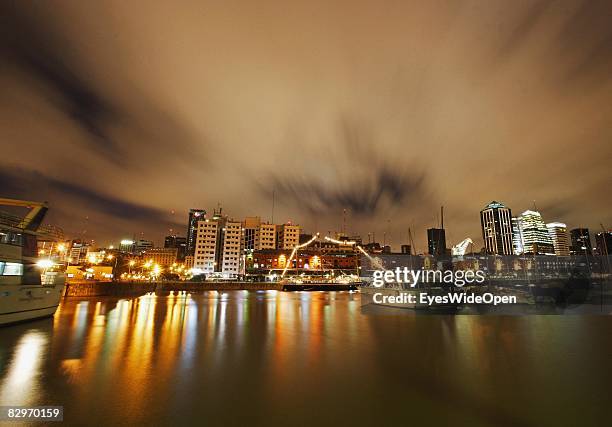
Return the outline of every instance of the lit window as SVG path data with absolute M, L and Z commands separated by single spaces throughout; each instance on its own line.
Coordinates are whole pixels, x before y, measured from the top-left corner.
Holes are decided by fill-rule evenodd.
M 8 262 L 6 263 L 2 263 L 4 264 L 3 269 L 1 265 L 0 268 L 1 272 L 2 270 L 2 275 L 7 276 L 21 276 L 23 273 L 23 265 L 20 263 L 14 263 Z

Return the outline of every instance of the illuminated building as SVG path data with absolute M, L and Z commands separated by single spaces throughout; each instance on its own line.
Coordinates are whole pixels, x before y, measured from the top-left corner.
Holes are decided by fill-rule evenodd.
M 141 239 L 138 240 L 134 242 L 134 252 L 137 254 L 141 254 L 146 251 L 153 248 L 154 246 L 153 242 L 149 240 Z
M 256 250 L 257 246 L 259 234 L 259 229 L 261 222 L 260 217 L 246 217 L 243 223 L 243 246 L 245 250 Z
M 242 248 L 243 239 L 242 228 L 242 223 L 238 221 L 230 220 L 219 211 L 214 213 L 213 218 L 200 220 L 197 225 L 195 249 L 193 267 L 196 273 L 209 275 L 214 273 L 218 273 L 224 277 L 229 278 L 234 278 L 243 273 Z
M 585 228 L 575 228 L 570 231 L 571 241 L 571 246 L 570 250 L 571 254 L 576 255 L 592 255 L 592 248 L 590 236 L 589 229 Z
M 256 239 L 256 244 L 255 248 L 258 250 L 271 249 L 276 249 L 276 232 L 277 226 L 274 224 L 265 223 L 261 223 L 259 227 L 259 231 L 258 235 Z
M 511 255 L 513 252 L 512 218 L 511 209 L 496 201 L 491 201 L 480 213 L 482 233 L 486 252 L 490 254 Z
M 134 240 L 129 239 L 125 239 L 120 241 L 120 251 L 122 252 L 129 253 L 133 253 L 135 249 L 134 247 L 135 243 Z
M 198 221 L 205 218 L 206 211 L 202 209 L 190 209 L 189 212 L 187 231 L 186 251 L 186 255 L 194 255 Z
M 194 256 L 192 255 L 186 255 L 185 258 L 183 265 L 184 264 L 186 270 L 191 270 L 194 266 Z
M 217 220 L 204 219 L 197 222 L 195 237 L 193 269 L 198 271 L 200 273 L 209 274 L 215 271 L 218 234 L 219 225 Z
M 242 241 L 242 223 L 237 221 L 224 220 L 222 229 L 221 230 L 221 256 L 218 263 L 221 267 L 220 272 L 226 277 L 236 277 L 240 274 L 242 274 L 242 267 L 241 263 L 242 255 L 241 245 Z
M 244 233 L 243 240 L 244 244 L 243 245 L 245 250 L 253 250 L 276 249 L 277 239 L 277 227 L 275 224 L 265 223 L 261 222 L 261 217 L 247 217 L 243 222 Z
M 524 253 L 531 254 L 550 254 L 554 255 L 555 251 L 552 239 L 540 213 L 536 211 L 527 210 L 518 217 L 518 223 L 522 238 Z
M 147 261 L 151 260 L 153 264 L 158 264 L 162 266 L 168 266 L 173 264 L 177 262 L 178 250 L 177 248 L 152 248 L 143 253 L 143 258 Z
M 524 251 L 522 236 L 519 225 L 518 218 L 512 217 L 511 221 L 512 227 L 512 237 L 513 255 L 521 255 Z
M 300 234 L 300 226 L 287 223 L 278 226 L 277 241 L 277 245 L 276 245 L 278 249 L 292 249 L 299 244 Z
M 72 241 L 72 244 L 69 253 L 68 259 L 71 264 L 79 264 L 87 259 L 87 254 L 89 250 L 89 245 L 78 240 Z
M 353 273 L 359 265 L 359 256 L 356 254 L 348 254 L 344 253 L 328 254 L 322 253 L 316 248 L 306 248 L 297 251 L 288 269 L 296 269 L 303 273 L 331 270 L 349 270 Z M 286 267 L 292 251 L 290 250 L 275 249 L 277 250 L 263 250 L 254 252 L 252 262 L 248 267 L 249 273 L 259 272 L 267 274 L 271 270 L 282 270 Z
M 553 243 L 554 251 L 557 256 L 569 256 L 570 252 L 569 247 L 569 242 L 566 224 L 558 222 L 547 223 L 546 226 Z

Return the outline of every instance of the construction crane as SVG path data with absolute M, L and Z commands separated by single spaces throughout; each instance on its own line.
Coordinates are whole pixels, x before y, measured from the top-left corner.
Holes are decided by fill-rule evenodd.
M 473 245 L 473 243 L 472 239 L 468 237 L 456 245 L 452 247 L 452 255 L 455 256 L 464 256 L 469 245 Z

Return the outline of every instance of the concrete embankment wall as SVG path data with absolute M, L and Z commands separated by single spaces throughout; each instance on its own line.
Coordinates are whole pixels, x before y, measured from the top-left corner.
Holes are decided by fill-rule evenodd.
M 266 282 L 186 282 L 182 281 L 170 282 L 103 282 L 85 281 L 69 283 L 65 286 L 64 296 L 71 297 L 114 296 L 139 296 L 149 292 L 165 293 L 183 291 L 194 293 L 205 291 L 258 290 L 299 291 L 341 291 L 357 289 L 356 285 L 338 284 L 286 284 Z
M 63 296 L 70 297 L 113 296 L 136 296 L 143 295 L 148 292 L 175 292 L 179 291 L 196 292 L 218 290 L 216 291 L 243 290 L 283 290 L 283 285 L 277 283 L 263 282 L 258 283 L 248 282 L 226 282 L 222 283 L 216 282 L 205 283 L 199 282 L 108 282 L 100 282 L 89 281 L 85 282 L 76 282 L 67 284 Z
M 86 282 L 76 282 L 66 284 L 64 291 L 64 297 L 79 297 L 102 296 L 135 296 L 144 295 L 145 293 L 155 291 L 156 285 L 155 283 L 127 283 L 105 282 L 88 281 Z

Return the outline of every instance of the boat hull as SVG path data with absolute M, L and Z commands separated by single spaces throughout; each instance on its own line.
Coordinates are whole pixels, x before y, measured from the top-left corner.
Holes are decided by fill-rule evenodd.
M 0 286 L 0 326 L 52 316 L 54 315 L 63 294 L 64 283 L 52 285 L 19 285 L 21 284 L 9 285 L 5 284 Z

